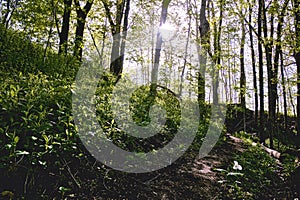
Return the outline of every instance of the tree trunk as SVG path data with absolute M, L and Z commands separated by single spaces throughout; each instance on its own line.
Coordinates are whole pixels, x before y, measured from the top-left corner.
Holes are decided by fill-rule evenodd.
M 282 81 L 283 94 L 284 116 L 284 128 L 286 132 L 287 128 L 287 116 L 288 118 L 287 113 L 287 99 L 286 88 L 285 81 L 284 68 L 283 70 L 284 66 L 283 53 L 284 52 L 280 51 L 280 55 L 281 65 L 280 65 Z
M 180 97 L 182 94 L 183 85 L 185 70 L 187 63 L 188 49 L 190 37 L 191 29 L 191 21 L 192 17 L 190 11 L 191 7 L 190 9 L 190 2 L 188 1 L 187 7 L 187 11 L 189 16 L 188 27 L 188 33 L 185 47 L 184 58 L 184 62 L 182 72 L 180 78 L 179 95 Z
M 199 64 L 200 62 L 199 70 L 197 78 L 198 82 L 198 100 L 200 116 L 200 121 L 204 122 L 206 110 L 205 105 L 205 75 L 206 71 L 207 55 L 207 51 L 209 44 L 209 25 L 208 21 L 206 17 L 206 10 L 207 4 L 206 0 L 202 0 L 201 4 L 200 15 L 200 24 L 199 29 L 201 46 L 201 50 L 198 50 L 199 58 Z
M 268 82 L 268 103 L 269 109 L 268 107 L 269 112 L 268 121 L 268 128 L 270 143 L 270 148 L 273 148 L 273 137 L 275 130 L 275 122 L 276 106 L 277 86 L 277 78 L 275 70 L 272 65 L 272 49 L 273 41 L 272 43 L 274 29 L 273 22 L 271 19 L 270 40 L 268 38 L 267 14 L 267 12 L 264 0 L 263 1 L 263 28 L 265 40 L 267 39 L 264 46 L 265 47 L 266 61 L 267 66 Z
M 219 103 L 218 86 L 219 88 L 219 69 L 221 62 L 221 47 L 220 43 L 221 35 L 221 31 L 223 19 L 223 9 L 224 1 L 222 0 L 220 0 L 220 11 L 218 25 L 217 24 L 215 21 L 213 26 L 214 32 L 214 55 L 212 56 L 214 65 L 215 65 L 212 70 L 213 92 L 213 104 L 216 105 Z M 213 8 L 212 8 L 213 10 L 215 9 Z
M 297 130 L 298 136 L 300 133 L 300 52 L 299 48 L 300 44 L 300 28 L 299 23 L 300 25 L 300 10 L 299 8 L 300 4 L 300 0 L 294 0 L 295 18 L 295 23 L 296 41 L 296 51 L 294 55 L 296 61 L 297 69 L 297 121 Z
M 263 0 L 259 0 L 258 17 L 258 43 L 259 63 L 259 79 L 260 107 L 260 124 L 259 122 L 260 130 L 260 142 L 263 143 L 264 143 L 266 138 L 267 138 L 265 132 L 265 123 L 264 104 L 264 80 L 263 75 L 264 77 L 263 66 L 263 54 L 262 45 L 263 41 L 262 36 L 262 8 Z
M 127 35 L 128 21 L 129 14 L 130 8 L 130 0 L 126 0 L 118 1 L 117 6 L 116 4 L 115 23 L 111 14 L 111 9 L 109 6 L 107 1 L 103 0 L 102 1 L 105 9 L 106 15 L 110 24 L 111 32 L 113 36 L 113 41 L 111 53 L 111 58 L 110 71 L 117 79 L 116 83 L 120 78 L 123 70 L 124 55 L 126 43 L 125 43 Z M 123 21 L 123 30 L 122 27 L 122 19 Z M 124 13 L 124 9 L 125 7 L 125 11 Z
M 76 10 L 77 16 L 77 20 L 75 38 L 75 44 L 74 51 L 73 55 L 80 61 L 82 60 L 83 45 L 83 39 L 84 31 L 86 20 L 87 15 L 91 8 L 93 3 L 93 1 L 88 1 L 82 10 L 81 6 L 80 8 L 79 0 L 75 0 Z
M 141 105 L 143 108 L 139 109 L 143 112 L 141 115 L 143 117 L 142 121 L 146 121 L 148 122 L 151 120 L 149 115 L 150 107 L 155 104 L 155 99 L 157 95 L 157 91 L 158 83 L 157 85 L 158 79 L 158 70 L 160 59 L 160 54 L 163 42 L 161 34 L 158 31 L 157 36 L 157 38 L 155 50 L 154 55 L 154 62 L 152 67 L 151 76 L 151 81 L 149 94 L 145 97 L 145 99 Z M 164 0 L 162 4 L 162 9 L 160 21 L 160 25 L 163 25 L 166 21 L 168 11 L 168 7 L 171 0 Z
M 282 48 L 281 43 L 282 43 L 281 39 L 282 35 L 282 28 L 284 20 L 285 13 L 289 0 L 285 0 L 281 11 L 279 14 L 278 18 L 277 33 L 276 43 L 274 61 L 274 67 L 273 71 L 274 77 L 273 77 L 276 81 L 272 81 L 272 90 L 273 96 L 277 97 L 277 78 L 278 74 L 279 62 L 280 53 L 282 56 Z M 281 69 L 281 75 L 284 76 L 283 73 L 283 69 L 282 69 Z M 285 93 L 285 86 L 283 85 L 283 92 Z M 286 113 L 286 106 L 284 109 Z M 282 58 L 281 57 L 281 62 L 283 62 Z M 285 107 L 286 105 L 286 100 L 285 102 Z M 284 67 L 282 65 L 281 68 L 282 68 Z M 283 80 L 284 81 L 284 78 L 283 76 Z M 283 65 L 283 63 L 281 64 Z M 286 98 L 285 96 L 284 98 Z
M 64 6 L 63 19 L 61 31 L 59 34 L 60 41 L 59 42 L 59 49 L 58 53 L 60 54 L 62 53 L 67 54 L 68 44 L 67 46 L 68 41 L 69 31 L 70 24 L 70 20 L 71 10 L 72 0 L 64 0 Z
M 254 114 L 255 124 L 258 124 L 258 92 L 257 81 L 256 70 L 256 66 L 255 61 L 256 63 L 255 57 L 254 44 L 253 39 L 253 35 L 251 26 L 252 18 L 252 10 L 251 6 L 253 5 L 250 5 L 249 8 L 249 31 L 250 43 L 251 53 L 252 63 L 253 77 L 254 95 L 255 101 L 254 110 Z
M 242 31 L 240 51 L 240 100 L 243 111 L 243 117 L 244 131 L 246 131 L 246 121 L 245 117 L 246 107 L 246 101 L 245 97 L 246 91 L 246 83 L 245 68 L 244 57 L 245 39 L 245 26 L 244 21 L 245 20 L 241 19 L 242 24 Z
M 10 1 L 12 0 L 7 0 L 6 5 L 6 11 L 3 17 L 2 22 L 5 26 L 7 30 L 9 25 L 9 24 L 16 9 L 20 0 Z
M 151 82 L 150 95 L 154 102 L 155 96 L 156 98 L 156 93 L 158 77 L 158 70 L 160 59 L 161 54 L 160 54 L 163 41 L 160 33 L 157 33 L 157 39 L 155 52 L 154 57 L 154 62 L 151 75 Z M 160 21 L 160 26 L 164 24 L 166 21 L 168 11 L 168 7 L 171 0 L 164 0 L 162 5 L 162 9 Z
M 124 15 L 123 30 L 121 46 L 121 58 L 120 62 L 121 68 L 119 72 L 118 71 L 119 75 L 122 73 L 124 60 L 124 56 L 126 44 L 127 33 L 128 29 L 128 22 L 130 7 L 130 0 L 127 0 L 126 5 L 125 13 Z

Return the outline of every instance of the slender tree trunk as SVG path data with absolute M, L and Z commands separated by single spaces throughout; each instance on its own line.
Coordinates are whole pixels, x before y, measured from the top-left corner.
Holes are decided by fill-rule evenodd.
M 260 124 L 259 122 L 260 130 L 260 142 L 263 143 L 264 143 L 266 138 L 265 129 L 265 123 L 264 104 L 264 80 L 263 75 L 264 77 L 263 66 L 263 54 L 262 45 L 263 41 L 262 36 L 262 8 L 263 0 L 259 0 L 258 17 L 258 44 L 259 64 L 259 79 L 260 107 Z
M 245 26 L 244 21 L 245 20 L 241 19 L 242 24 L 242 31 L 240 51 L 240 98 L 241 104 L 243 111 L 243 117 L 244 131 L 246 131 L 246 121 L 245 117 L 246 107 L 246 101 L 245 97 L 246 91 L 246 83 L 245 68 L 244 57 L 245 39 Z
M 283 101 L 284 117 L 284 128 L 286 132 L 287 129 L 287 99 L 286 88 L 285 81 L 284 68 L 283 70 L 284 66 L 283 53 L 281 49 L 280 53 L 280 57 L 281 63 L 280 67 L 281 71 L 282 84 L 283 92 Z
M 127 35 L 128 21 L 129 14 L 130 8 L 130 0 L 126 0 L 118 1 L 116 7 L 115 20 L 113 20 L 113 18 L 111 14 L 111 9 L 109 6 L 107 1 L 103 0 L 102 1 L 105 9 L 106 15 L 110 24 L 111 32 L 113 36 L 112 48 L 111 53 L 111 57 L 110 72 L 117 78 L 116 82 L 120 79 L 123 69 L 124 55 L 126 43 L 125 43 Z M 122 20 L 123 22 L 123 28 L 122 25 Z M 125 8 L 125 13 L 124 11 Z
M 79 61 L 83 60 L 82 59 L 83 45 L 84 27 L 85 29 L 86 18 L 92 6 L 93 2 L 94 1 L 88 1 L 84 7 L 83 10 L 80 6 L 79 0 L 75 0 L 76 10 L 77 16 L 77 20 L 75 38 L 75 44 L 74 51 L 73 55 L 78 58 Z
M 199 29 L 201 45 L 201 51 L 199 47 L 198 46 L 199 62 L 200 66 L 199 67 L 199 71 L 197 76 L 198 84 L 198 100 L 200 116 L 200 121 L 204 122 L 206 110 L 205 101 L 205 76 L 206 70 L 207 56 L 207 52 L 209 48 L 209 23 L 206 17 L 206 12 L 207 4 L 206 0 L 202 0 L 201 4 L 200 13 L 200 24 Z
M 151 98 L 155 99 L 156 95 L 157 84 L 158 78 L 158 69 L 160 60 L 162 44 L 163 42 L 162 37 L 160 33 L 157 33 L 157 39 L 155 52 L 154 57 L 154 64 L 152 69 L 151 78 L 151 85 L 150 92 Z M 166 22 L 168 10 L 168 7 L 171 0 L 164 0 L 162 5 L 162 9 L 160 21 L 160 26 L 164 24 Z
M 257 82 L 256 67 L 256 63 L 254 47 L 253 36 L 251 25 L 252 19 L 252 5 L 250 5 L 249 8 L 249 33 L 250 41 L 251 55 L 252 63 L 253 77 L 254 95 L 255 100 L 254 98 L 255 103 L 254 108 L 254 116 L 255 124 L 258 124 L 258 91 Z
M 280 53 L 282 57 L 282 49 L 281 43 L 282 43 L 281 39 L 282 35 L 282 28 L 284 20 L 284 18 L 286 10 L 289 0 L 285 0 L 281 11 L 279 14 L 278 18 L 277 33 L 276 43 L 274 61 L 274 67 L 273 71 L 274 75 L 274 78 L 276 81 L 272 81 L 272 91 L 274 96 L 277 96 L 277 79 L 279 66 L 279 61 Z M 282 79 L 283 83 L 282 82 L 283 86 L 284 100 L 285 105 L 283 106 L 286 106 L 285 88 L 284 81 L 283 69 L 283 66 L 282 66 L 281 67 L 281 74 L 283 77 Z M 285 118 L 284 121 L 285 127 L 286 129 L 286 116 L 283 117 Z M 281 66 L 282 65 L 283 65 L 283 62 L 282 58 L 281 59 Z M 284 108 L 286 115 L 286 107 Z
M 141 105 L 144 108 L 141 108 L 142 112 L 145 112 L 141 115 L 145 118 L 141 120 L 143 121 L 150 121 L 149 113 L 150 109 L 151 106 L 154 105 L 155 99 L 157 95 L 157 91 L 158 83 L 157 85 L 158 79 L 158 70 L 160 59 L 161 54 L 160 54 L 163 42 L 161 34 L 158 31 L 157 36 L 156 45 L 154 55 L 154 62 L 152 67 L 151 76 L 151 81 L 149 94 L 146 97 L 144 101 Z M 160 21 L 160 26 L 164 24 L 166 22 L 168 10 L 168 7 L 171 0 L 163 0 L 162 7 L 162 9 Z
M 214 56 L 212 56 L 213 60 L 215 66 L 214 66 L 212 71 L 213 87 L 213 104 L 216 105 L 219 103 L 218 86 L 219 88 L 219 67 L 221 63 L 221 44 L 220 46 L 221 33 L 223 18 L 223 11 L 224 1 L 222 0 L 220 0 L 220 11 L 218 25 L 217 24 L 215 21 L 213 26 L 214 32 Z M 212 9 L 214 10 L 213 6 Z
M 48 38 L 46 44 L 46 46 L 44 50 L 44 56 L 43 54 L 44 61 L 45 63 L 48 48 L 50 46 L 50 42 L 52 35 L 53 23 L 52 23 L 49 30 L 48 34 Z
M 88 25 L 87 26 L 88 30 L 90 34 L 92 40 L 95 48 L 96 48 L 96 50 L 100 59 L 103 59 L 101 58 L 102 56 L 98 47 L 95 39 L 93 35 L 92 31 Z M 103 61 L 100 62 L 101 64 L 102 62 Z M 102 63 L 101 65 L 102 68 Z
M 104 26 L 105 28 L 102 33 L 102 41 L 101 45 L 100 60 L 100 64 L 103 68 L 104 66 L 103 58 L 105 45 L 106 35 L 106 31 L 107 21 L 107 17 L 105 20 L 105 24 Z
M 16 1 L 8 0 L 6 2 L 6 11 L 3 17 L 2 22 L 5 26 L 7 30 L 9 25 L 9 24 L 11 21 L 12 17 L 14 13 L 17 8 L 18 4 L 20 0 L 14 0 Z
M 7 23 L 7 21 L 10 11 L 11 0 L 7 0 L 6 5 L 6 11 L 2 20 L 2 22 L 5 26 Z
M 59 42 L 59 49 L 58 53 L 60 54 L 62 53 L 67 54 L 68 44 L 67 46 L 69 34 L 70 21 L 71 9 L 72 4 L 72 0 L 64 0 L 64 6 L 63 19 L 61 31 L 59 34 L 60 41 Z
M 127 0 L 126 3 L 126 7 L 124 16 L 123 29 L 122 39 L 121 46 L 121 55 L 120 62 L 121 68 L 118 73 L 119 73 L 119 75 L 122 73 L 124 60 L 124 56 L 126 44 L 127 33 L 128 29 L 128 22 L 130 7 L 130 0 Z
M 268 107 L 269 112 L 268 121 L 268 128 L 270 143 L 270 148 L 273 148 L 273 138 L 275 131 L 276 104 L 277 88 L 277 78 L 275 70 L 273 67 L 272 62 L 272 50 L 273 42 L 272 42 L 274 30 L 273 20 L 273 13 L 271 17 L 271 18 L 270 39 L 268 39 L 268 33 L 267 16 L 267 12 L 264 0 L 263 2 L 263 25 L 264 37 L 269 40 L 265 42 L 265 50 L 267 67 L 268 81 L 268 101 L 269 109 Z
M 289 96 L 288 94 L 290 104 L 292 108 L 293 114 L 296 118 L 297 113 L 296 115 L 296 111 L 295 104 L 293 98 L 294 93 L 291 91 L 292 85 L 291 87 L 292 83 L 289 81 L 291 80 L 287 78 L 286 81 L 287 79 L 287 89 Z M 285 74 L 289 74 L 286 69 L 287 68 L 284 68 L 284 72 Z
M 187 7 L 187 11 L 189 16 L 188 27 L 188 32 L 185 48 L 184 58 L 184 62 L 182 72 L 180 78 L 179 95 L 180 97 L 182 94 L 183 85 L 185 70 L 187 62 L 188 49 L 190 36 L 191 28 L 191 19 L 192 17 L 190 11 L 191 11 L 190 8 L 190 2 L 188 1 Z
M 300 52 L 299 48 L 300 44 L 300 25 L 299 27 L 300 21 L 300 8 L 299 10 L 300 4 L 300 0 L 294 0 L 295 18 L 295 23 L 296 41 L 296 46 L 297 48 L 294 55 L 296 61 L 297 69 L 297 121 L 297 130 L 298 136 L 300 133 Z

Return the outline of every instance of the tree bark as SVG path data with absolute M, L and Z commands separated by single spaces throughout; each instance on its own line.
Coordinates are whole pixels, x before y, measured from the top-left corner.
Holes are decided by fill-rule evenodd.
M 283 93 L 283 100 L 284 116 L 284 128 L 286 132 L 287 129 L 287 101 L 286 87 L 284 71 L 283 53 L 281 49 L 280 53 L 281 67 L 280 66 L 281 72 L 282 83 Z
M 246 118 L 245 114 L 246 110 L 246 101 L 245 97 L 246 91 L 246 84 L 245 67 L 244 57 L 245 39 L 245 26 L 244 21 L 245 20 L 241 19 L 242 30 L 240 52 L 240 100 L 243 111 L 243 117 L 244 131 L 246 131 Z
M 298 136 L 300 133 L 300 49 L 299 51 L 300 43 L 300 10 L 299 8 L 300 4 L 300 0 L 294 0 L 295 18 L 295 23 L 296 41 L 296 48 L 294 55 L 296 61 L 297 69 L 297 121 L 297 130 Z
M 192 17 L 190 11 L 191 10 L 190 5 L 190 1 L 188 1 L 187 6 L 187 11 L 189 16 L 188 27 L 188 31 L 187 38 L 185 46 L 184 58 L 184 62 L 182 72 L 180 78 L 179 95 L 180 97 L 182 94 L 183 85 L 185 70 L 187 63 L 188 48 L 189 44 L 191 29 L 191 21 Z
M 256 67 L 256 63 L 254 47 L 253 36 L 251 24 L 252 22 L 252 5 L 250 5 L 249 8 L 249 33 L 250 41 L 251 57 L 252 61 L 253 79 L 253 85 L 255 102 L 254 103 L 254 114 L 255 124 L 258 124 L 258 91 L 257 82 Z
M 84 27 L 85 29 L 86 18 L 92 6 L 93 2 L 94 1 L 88 1 L 84 7 L 83 10 L 80 6 L 79 0 L 75 0 L 76 10 L 77 16 L 77 20 L 75 38 L 75 44 L 74 51 L 73 55 L 80 61 L 82 60 L 83 45 Z
M 262 6 L 263 12 L 263 23 L 264 43 L 267 72 L 268 78 L 267 77 L 268 83 L 268 113 L 267 130 L 269 135 L 270 143 L 270 147 L 273 148 L 273 128 L 275 116 L 275 112 L 274 101 L 276 107 L 276 99 L 274 99 L 273 92 L 272 93 L 273 87 L 273 83 L 272 83 L 274 76 L 273 78 L 272 61 L 272 54 L 271 43 L 268 38 L 268 33 L 267 16 L 267 12 L 266 8 L 265 1 L 263 0 L 263 8 Z
M 151 81 L 150 94 L 153 99 L 154 100 L 156 96 L 156 92 L 158 77 L 158 71 L 161 53 L 160 54 L 163 42 L 161 34 L 158 31 L 157 36 L 157 38 L 154 57 L 154 62 L 151 75 Z M 160 21 L 160 26 L 164 24 L 166 22 L 168 10 L 168 7 L 171 0 L 163 0 L 161 16 Z
M 107 19 L 108 19 L 113 37 L 112 48 L 111 53 L 111 57 L 110 72 L 117 78 L 117 82 L 120 78 L 123 70 L 124 55 L 126 43 L 125 43 L 127 35 L 128 21 L 129 14 L 130 8 L 130 0 L 126 0 L 118 1 L 116 8 L 115 19 L 115 21 L 113 18 L 111 12 L 111 8 L 106 0 L 102 0 L 105 10 Z M 122 27 L 122 19 L 123 21 L 123 30 Z M 125 8 L 125 13 L 124 11 Z
M 289 0 L 285 0 L 281 11 L 279 14 L 278 18 L 277 33 L 276 43 L 274 59 L 274 67 L 273 71 L 276 81 L 272 82 L 272 89 L 273 95 L 277 97 L 277 80 L 279 65 L 279 59 L 281 53 L 281 60 L 282 64 L 280 65 L 283 65 L 282 48 L 282 44 L 281 46 L 282 40 L 281 42 L 282 32 L 282 28 L 284 20 L 284 18 L 286 10 Z M 283 66 L 281 66 L 281 72 L 283 84 L 284 102 L 285 105 L 284 112 L 286 115 L 286 103 L 285 88 L 284 81 Z M 284 125 L 286 129 L 286 117 L 288 116 L 284 116 L 285 125 Z
M 206 17 L 206 12 L 207 4 L 206 0 L 202 0 L 201 4 L 200 13 L 200 24 L 199 29 L 201 46 L 201 50 L 198 50 L 199 58 L 199 64 L 200 62 L 199 71 L 197 76 L 198 84 L 198 100 L 200 116 L 200 121 L 204 122 L 206 110 L 205 105 L 205 78 L 206 68 L 207 58 L 207 54 L 209 47 L 209 23 Z
M 60 54 L 62 53 L 67 54 L 68 44 L 67 46 L 69 34 L 70 22 L 71 8 L 72 4 L 72 0 L 64 0 L 64 6 L 63 19 L 61 31 L 59 34 L 60 41 L 59 42 L 59 49 L 58 53 Z
M 213 93 L 213 104 L 216 105 L 219 103 L 218 86 L 219 88 L 219 69 L 221 62 L 221 44 L 220 46 L 221 33 L 223 18 L 223 11 L 224 1 L 222 0 L 219 1 L 220 5 L 220 9 L 218 25 L 214 20 L 213 24 L 214 36 L 214 55 L 212 55 L 213 62 L 214 66 L 212 70 L 212 77 L 213 85 L 212 83 Z M 214 16 L 214 12 L 213 3 L 212 5 L 213 12 L 213 18 Z
M 260 107 L 260 124 L 259 122 L 260 130 L 260 142 L 263 143 L 264 143 L 266 138 L 267 138 L 265 132 L 265 123 L 264 104 L 264 80 L 263 75 L 264 77 L 263 66 L 263 54 L 262 45 L 263 41 L 262 36 L 262 8 L 263 0 L 259 0 L 258 17 L 258 29 L 257 34 L 258 32 L 258 44 L 259 64 L 259 79 Z

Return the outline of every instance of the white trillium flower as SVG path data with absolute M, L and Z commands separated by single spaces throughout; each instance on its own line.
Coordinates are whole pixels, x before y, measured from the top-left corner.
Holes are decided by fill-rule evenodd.
M 234 161 L 234 164 L 233 169 L 236 170 L 242 170 L 242 166 L 240 165 L 239 164 L 237 161 Z

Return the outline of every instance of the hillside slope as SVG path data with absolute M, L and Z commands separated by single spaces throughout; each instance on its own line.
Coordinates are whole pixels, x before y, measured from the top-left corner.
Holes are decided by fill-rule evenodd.
M 194 144 L 184 156 L 168 167 L 152 173 L 142 174 L 130 174 L 113 170 L 96 161 L 84 147 L 77 134 L 72 115 L 71 109 L 72 85 L 78 66 L 72 57 L 68 58 L 61 57 L 50 51 L 45 52 L 42 47 L 29 41 L 20 33 L 0 28 L 0 162 L 0 199 L 144 199 L 269 199 L 294 198 L 299 195 L 295 193 L 293 180 L 289 176 L 295 167 L 292 159 L 283 167 L 279 164 L 259 147 L 254 147 L 241 141 L 232 141 L 223 135 L 208 157 L 197 159 L 198 144 Z

